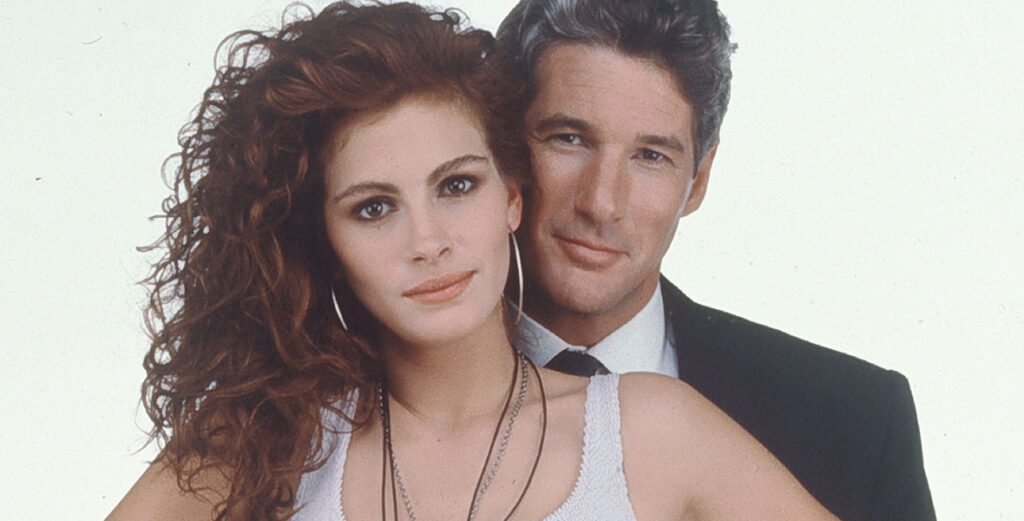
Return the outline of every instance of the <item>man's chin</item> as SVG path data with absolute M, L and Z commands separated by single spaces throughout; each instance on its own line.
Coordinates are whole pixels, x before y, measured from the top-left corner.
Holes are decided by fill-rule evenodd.
M 636 275 L 628 270 L 587 271 L 573 268 L 565 270 L 553 270 L 546 274 L 541 280 L 546 290 L 548 313 L 554 315 L 569 313 L 597 319 L 606 319 L 614 321 L 632 316 L 648 302 L 653 291 L 653 287 L 648 290 L 647 280 L 637 280 Z M 657 279 L 655 274 L 653 286 L 656 288 Z
M 621 291 L 603 277 L 590 277 L 583 279 L 572 280 L 558 279 L 552 281 L 557 290 L 549 294 L 555 307 L 560 308 L 565 311 L 583 315 L 599 315 L 609 312 L 620 299 L 617 294 Z

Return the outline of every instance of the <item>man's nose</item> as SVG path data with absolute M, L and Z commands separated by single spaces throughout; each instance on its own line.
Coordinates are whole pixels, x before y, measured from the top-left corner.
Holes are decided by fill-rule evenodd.
M 591 163 L 586 166 L 586 170 L 579 180 L 579 184 L 574 204 L 576 211 L 596 223 L 620 220 L 624 216 L 630 188 L 629 173 L 626 164 L 616 153 L 603 153 L 596 156 Z

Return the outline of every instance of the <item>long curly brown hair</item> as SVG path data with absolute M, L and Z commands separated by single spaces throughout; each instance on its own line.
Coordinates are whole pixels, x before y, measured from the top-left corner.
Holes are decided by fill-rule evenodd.
M 521 96 L 516 78 L 494 57 L 490 33 L 466 28 L 458 11 L 430 12 L 412 3 L 360 6 L 338 1 L 314 15 L 310 9 L 286 11 L 280 30 L 238 32 L 225 39 L 217 53 L 222 62 L 193 119 L 179 134 L 180 151 L 163 168 L 173 172 L 173 194 L 163 202 L 164 235 L 146 249 L 165 252 L 145 281 L 151 292 L 145 319 L 153 341 L 144 363 L 143 405 L 154 425 L 149 437 L 162 447 L 162 458 L 175 470 L 181 490 L 199 493 L 204 472 L 215 471 L 231 482 L 225 498 L 217 506 L 217 519 L 286 519 L 294 513 L 295 478 L 323 463 L 310 455 L 318 454 L 324 439 L 320 413 L 357 388 L 365 399 L 382 371 L 382 362 L 373 348 L 373 322 L 338 278 L 337 261 L 327 242 L 323 222 L 323 150 L 330 131 L 357 113 L 387 108 L 411 94 L 428 94 L 467 104 L 479 116 L 500 173 L 523 183 L 529 165 L 518 127 Z M 343 331 L 330 304 L 332 285 L 341 293 L 352 333 Z

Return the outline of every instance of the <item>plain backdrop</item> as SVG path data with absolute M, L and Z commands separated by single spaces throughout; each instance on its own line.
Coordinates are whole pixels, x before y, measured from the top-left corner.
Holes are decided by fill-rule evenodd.
M 739 48 L 734 60 L 733 94 L 705 204 L 682 222 L 663 271 L 693 298 L 903 373 L 910 379 L 918 408 L 926 467 L 940 520 L 1024 519 L 1024 465 L 1020 339 L 1024 330 L 1022 258 L 1024 254 L 1024 65 L 1024 11 L 1018 1 L 961 2 L 950 0 L 778 1 L 722 0 Z M 0 337 L 0 490 L 5 520 L 100 519 L 116 504 L 155 453 L 152 446 L 139 452 L 147 425 L 138 409 L 142 357 L 147 348 L 139 311 L 145 294 L 135 283 L 146 274 L 146 259 L 134 249 L 157 238 L 160 224 L 148 222 L 167 192 L 160 178 L 161 161 L 176 150 L 176 136 L 213 76 L 213 53 L 219 41 L 233 30 L 275 26 L 287 1 L 143 2 L 114 1 L 40 2 L 0 0 Z M 449 0 L 466 11 L 475 25 L 493 30 L 513 2 Z

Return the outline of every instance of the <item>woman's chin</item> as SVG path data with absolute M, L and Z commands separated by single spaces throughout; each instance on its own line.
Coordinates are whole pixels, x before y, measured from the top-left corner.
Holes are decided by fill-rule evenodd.
M 494 306 L 494 311 L 482 316 L 480 312 L 483 306 L 475 305 L 466 307 L 459 306 L 431 313 L 415 314 L 407 314 L 401 324 L 397 324 L 391 330 L 402 343 L 413 345 L 434 346 L 450 346 L 484 335 L 492 328 L 504 328 L 500 306 Z
M 464 320 L 467 317 L 458 317 L 461 319 L 448 321 L 440 320 L 410 321 L 405 323 L 401 329 L 396 332 L 397 336 L 407 344 L 428 346 L 433 345 L 450 345 L 472 336 L 474 332 L 480 328 L 480 322 Z

